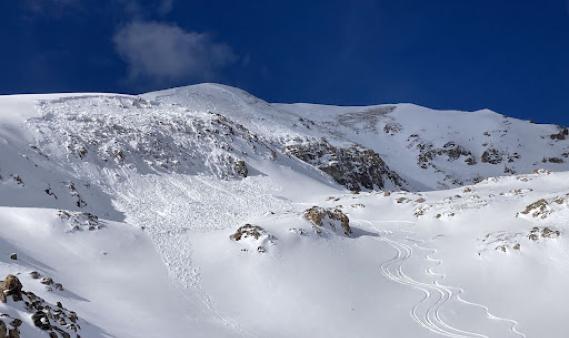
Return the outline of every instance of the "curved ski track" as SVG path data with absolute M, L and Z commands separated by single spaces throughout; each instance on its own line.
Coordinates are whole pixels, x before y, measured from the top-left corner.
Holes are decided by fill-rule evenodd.
M 438 281 L 446 278 L 445 274 L 433 271 L 434 267 L 428 267 L 424 270 L 426 274 L 438 279 L 431 283 L 419 281 L 409 276 L 403 269 L 405 264 L 415 253 L 412 247 L 431 252 L 423 257 L 437 266 L 442 265 L 442 260 L 431 256 L 438 252 L 435 248 L 422 247 L 418 243 L 425 242 L 407 237 L 402 241 L 389 238 L 392 232 L 384 231 L 378 239 L 386 243 L 396 250 L 396 256 L 380 264 L 380 271 L 384 277 L 396 283 L 416 289 L 423 293 L 423 298 L 410 309 L 410 316 L 417 324 L 431 332 L 442 336 L 454 338 L 491 338 L 487 335 L 458 328 L 445 321 L 440 310 L 450 301 L 454 301 L 482 309 L 490 320 L 508 323 L 510 334 L 517 337 L 526 338 L 526 335 L 518 330 L 518 321 L 500 317 L 492 314 L 487 306 L 465 300 L 461 296 L 465 291 L 461 288 L 443 285 Z

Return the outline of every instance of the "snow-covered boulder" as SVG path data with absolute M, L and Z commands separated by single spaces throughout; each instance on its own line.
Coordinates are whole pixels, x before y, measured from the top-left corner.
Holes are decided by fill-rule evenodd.
M 239 227 L 236 232 L 230 235 L 230 239 L 233 241 L 238 242 L 243 246 L 241 250 L 244 251 L 248 251 L 252 249 L 257 251 L 258 253 L 262 253 L 266 252 L 269 246 L 274 245 L 276 238 L 270 234 L 261 227 L 257 225 L 247 224 Z

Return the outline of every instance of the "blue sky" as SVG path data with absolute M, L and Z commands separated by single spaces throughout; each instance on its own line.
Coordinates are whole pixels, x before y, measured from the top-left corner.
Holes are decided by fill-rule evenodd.
M 504 114 L 540 122 L 551 122 L 569 125 L 569 0 L 525 0 L 333 1 L 310 1 L 120 0 L 20 0 L 0 2 L 0 94 L 45 92 L 94 91 L 137 93 L 174 86 L 204 82 L 219 82 L 240 87 L 271 102 L 307 102 L 341 104 L 361 104 L 411 102 L 435 108 L 472 110 L 489 108 Z

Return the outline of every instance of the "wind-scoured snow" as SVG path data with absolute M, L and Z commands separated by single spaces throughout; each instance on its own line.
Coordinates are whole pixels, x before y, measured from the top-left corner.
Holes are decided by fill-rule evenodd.
M 438 111 L 410 104 L 392 104 L 363 107 L 342 107 L 308 104 L 270 104 L 236 88 L 211 83 L 134 96 L 111 94 L 65 94 L 0 96 L 0 273 L 17 275 L 25 290 L 35 293 L 54 309 L 57 303 L 78 314 L 81 337 L 453 337 L 564 337 L 569 328 L 566 318 L 569 246 L 566 221 L 569 215 L 568 132 L 563 126 L 531 124 L 486 110 L 474 112 Z M 21 337 L 46 337 L 59 320 L 51 317 L 52 329 L 41 330 L 22 304 L 10 299 L 0 305 L 0 312 L 21 320 Z M 36 276 L 49 277 L 59 288 Z

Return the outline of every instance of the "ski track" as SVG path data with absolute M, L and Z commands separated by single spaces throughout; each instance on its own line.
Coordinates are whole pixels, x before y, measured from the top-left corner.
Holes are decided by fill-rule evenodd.
M 465 293 L 464 288 L 447 286 L 440 284 L 439 281 L 434 281 L 435 284 L 450 290 L 457 290 L 451 294 L 453 294 L 453 298 L 462 303 L 468 305 L 480 308 L 485 312 L 487 317 L 493 320 L 508 323 L 510 326 L 510 331 L 517 336 L 525 338 L 527 336 L 518 329 L 519 323 L 514 320 L 498 316 L 491 313 L 488 307 L 482 304 L 468 301 L 460 296 Z M 418 244 L 424 242 L 424 241 L 413 240 L 414 246 L 421 250 L 427 251 L 431 251 L 431 254 L 428 254 L 424 257 L 429 261 L 434 262 L 438 266 L 442 265 L 443 261 L 437 258 L 433 258 L 432 255 L 436 255 L 439 251 L 437 249 L 433 248 L 424 247 Z M 446 278 L 445 274 L 432 271 L 433 267 L 430 267 L 425 270 L 430 275 L 438 277 L 442 280 Z
M 395 256 L 380 265 L 380 271 L 384 277 L 396 283 L 416 289 L 423 293 L 423 298 L 410 309 L 410 316 L 417 324 L 435 334 L 453 338 L 491 338 L 487 335 L 458 328 L 445 321 L 441 314 L 441 309 L 450 302 L 454 301 L 483 310 L 488 318 L 492 320 L 509 324 L 510 334 L 519 337 L 526 338 L 526 335 L 518 330 L 519 323 L 514 320 L 501 317 L 492 314 L 487 306 L 477 303 L 468 301 L 460 296 L 465 292 L 462 288 L 443 285 L 438 281 L 446 279 L 446 274 L 434 271 L 434 268 L 443 264 L 442 259 L 432 257 L 438 253 L 437 249 L 422 246 L 424 240 L 419 240 L 406 236 L 403 241 L 394 239 L 393 231 L 383 231 L 380 235 L 379 240 L 388 244 L 397 252 Z M 425 269 L 426 274 L 438 279 L 431 283 L 418 281 L 406 274 L 403 268 L 405 264 L 415 253 L 414 248 L 430 252 L 424 256 L 426 261 L 434 263 L 435 267 L 430 266 Z M 414 222 L 404 221 L 381 221 L 381 223 L 405 223 L 414 224 Z M 409 235 L 413 232 L 403 230 L 398 232 Z M 356 220 L 373 225 L 378 225 L 365 220 Z

